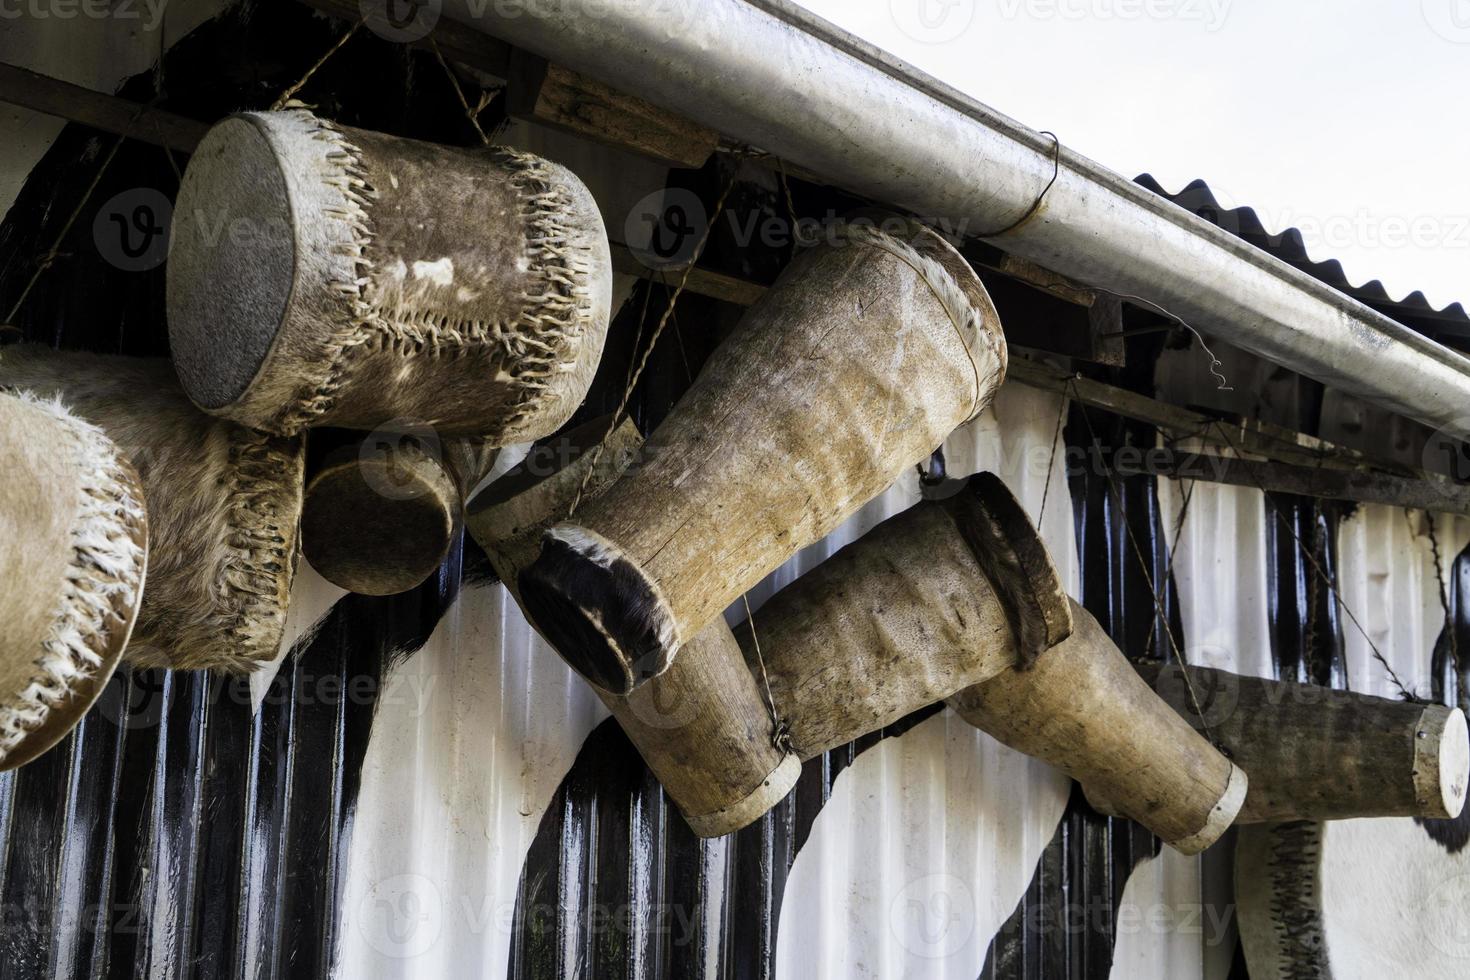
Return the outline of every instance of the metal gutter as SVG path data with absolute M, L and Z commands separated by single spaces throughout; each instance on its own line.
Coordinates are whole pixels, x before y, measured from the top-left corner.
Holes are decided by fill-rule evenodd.
M 836 185 L 983 239 L 1079 282 L 1162 309 L 1193 327 L 1312 378 L 1463 438 L 1470 438 L 1470 361 L 1080 155 L 1061 148 L 1057 179 L 1034 214 L 1003 235 L 985 235 L 1023 219 L 1053 174 L 1052 141 L 782 0 L 444 0 L 445 15 L 671 110 L 827 178 Z

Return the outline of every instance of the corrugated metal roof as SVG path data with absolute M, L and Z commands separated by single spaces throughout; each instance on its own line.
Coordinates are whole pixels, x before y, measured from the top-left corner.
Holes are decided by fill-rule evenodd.
M 1440 309 L 1434 308 L 1421 290 L 1396 300 L 1378 279 L 1356 285 L 1349 280 L 1341 263 L 1335 259 L 1316 261 L 1309 255 L 1303 231 L 1291 227 L 1275 234 L 1266 228 L 1257 211 L 1250 207 L 1226 208 L 1205 180 L 1196 179 L 1177 192 L 1170 193 L 1150 173 L 1136 177 L 1136 182 L 1191 212 L 1229 231 L 1288 264 L 1432 339 L 1461 350 L 1470 350 L 1470 313 L 1458 302 Z

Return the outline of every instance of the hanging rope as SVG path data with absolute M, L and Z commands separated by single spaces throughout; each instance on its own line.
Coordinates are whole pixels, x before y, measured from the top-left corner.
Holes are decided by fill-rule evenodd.
M 751 634 L 753 647 L 755 651 L 766 703 L 772 727 L 771 745 L 783 754 L 791 751 L 791 745 L 789 724 L 779 715 L 769 683 L 767 670 L 760 647 L 748 599 L 748 594 L 742 594 L 742 600 Z
M 305 73 L 298 81 L 284 90 L 270 107 L 270 111 L 278 111 L 285 107 L 327 61 L 351 39 L 362 25 L 363 21 L 359 20 L 332 45 L 325 52 Z
M 436 58 L 450 81 L 453 91 L 466 117 L 475 130 L 483 144 L 489 146 L 493 144 L 494 137 L 485 133 L 479 121 L 479 117 L 483 112 L 501 93 L 501 89 L 482 91 L 476 107 L 471 107 L 465 95 L 458 78 L 444 57 L 436 41 L 430 36 L 431 48 Z
M 1164 631 L 1174 655 L 1182 668 L 1181 672 L 1193 710 L 1208 741 L 1217 748 L 1220 747 L 1206 719 L 1190 672 L 1188 659 L 1174 638 L 1162 600 L 1154 581 L 1147 561 L 1130 523 L 1124 514 L 1122 522 L 1129 541 L 1149 588 L 1159 627 Z M 1126 507 L 1122 489 L 1115 479 L 1113 469 L 1110 464 L 1103 470 L 1120 512 Z M 1078 397 L 1077 400 L 1093 443 L 1100 448 L 1101 442 L 1094 428 L 1086 406 Z M 1075 378 L 1068 381 L 1076 397 Z
M 574 516 L 596 471 L 597 466 L 605 450 L 608 437 L 614 432 L 625 416 L 630 400 L 651 355 L 669 322 L 721 214 L 735 185 L 735 176 L 733 171 L 714 207 L 713 212 L 675 289 L 621 397 L 618 407 L 614 413 L 607 432 L 594 449 L 589 464 L 567 514 L 568 519 Z
M 8 331 L 21 332 L 12 325 L 36 283 L 60 255 L 61 245 L 90 200 L 126 138 L 125 134 L 118 137 L 98 168 L 81 198 L 66 220 L 49 250 L 43 254 L 31 276 L 5 318 Z
M 1042 500 L 1036 523 L 1038 530 L 1042 527 L 1048 501 L 1054 471 L 1057 452 L 1069 402 L 1068 397 L 1062 396 L 1060 400 L 1058 416 L 1055 428 Z
M 1162 579 L 1166 583 L 1171 580 L 1173 566 L 1179 550 L 1179 545 L 1190 508 L 1194 490 L 1198 481 L 1190 480 L 1186 489 L 1179 515 L 1176 521 L 1173 538 L 1168 550 L 1168 558 Z M 1145 660 L 1151 656 L 1154 642 L 1155 632 L 1150 632 L 1145 650 Z M 1168 443 L 1172 447 L 1174 442 Z

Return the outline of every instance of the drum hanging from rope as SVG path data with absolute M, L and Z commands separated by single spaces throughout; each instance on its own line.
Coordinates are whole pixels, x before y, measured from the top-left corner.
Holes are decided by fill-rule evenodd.
M 493 466 L 498 452 L 471 438 L 440 440 L 431 432 L 411 433 L 375 433 L 364 440 L 355 438 L 328 452 L 306 486 L 301 528 L 303 555 L 317 572 L 334 584 L 353 593 L 374 596 L 396 595 L 416 588 L 440 567 L 461 528 L 466 498 Z
M 1406 702 L 1317 686 L 1260 679 L 1207 668 L 1157 664 L 1140 666 L 1139 673 L 1182 718 L 1211 736 L 1250 777 L 1249 791 L 1236 823 L 1410 816 L 1431 819 L 1452 819 L 1461 815 L 1470 781 L 1470 740 L 1463 711 L 1441 705 Z
M 1235 848 L 1235 903 L 1244 958 L 1251 980 L 1299 980 L 1303 978 L 1413 978 L 1417 980 L 1463 980 L 1470 954 L 1470 821 L 1426 821 L 1404 818 L 1284 822 L 1240 827 Z
M 1063 586 L 1041 540 L 1006 486 L 993 474 L 979 474 L 945 502 L 923 502 L 878 526 L 775 595 L 735 632 L 753 673 L 767 675 L 775 706 L 787 728 L 793 751 L 804 760 L 888 725 L 917 710 L 1040 656 L 1072 633 L 1071 614 Z
M 1010 747 L 1041 759 L 1079 781 L 1095 807 L 1136 820 L 1178 851 L 1192 855 L 1210 846 L 1233 823 L 1247 795 L 1248 775 L 1201 736 L 1143 681 L 1094 618 L 1074 601 L 1072 611 L 1076 632 L 1025 669 L 1007 670 L 948 699 L 959 715 Z
M 987 406 L 1005 374 L 1006 349 L 994 307 L 974 271 L 940 236 L 916 223 L 890 217 L 883 230 L 870 220 L 838 225 L 825 242 L 799 256 L 720 347 L 623 479 L 545 534 L 540 555 L 521 575 L 521 590 L 533 619 L 574 668 L 605 690 L 625 694 L 669 668 L 679 648 L 723 612 L 728 605 L 801 548 L 823 537 Z
M 533 440 L 556 431 L 579 405 L 596 370 L 606 333 L 611 297 L 611 254 L 597 204 L 576 176 L 554 163 L 506 148 L 457 149 L 352 129 L 294 110 L 234 115 L 211 128 L 190 160 L 176 204 L 167 282 L 171 350 L 186 391 L 205 410 L 262 430 L 288 436 L 315 425 L 365 429 L 429 426 L 443 436 L 473 434 L 497 446 Z
M 694 636 L 670 669 L 625 697 L 594 688 L 698 836 L 715 837 L 733 833 L 757 819 L 788 794 L 802 771 L 796 755 L 777 744 L 770 712 L 730 630 L 719 617 Z M 596 498 L 627 469 L 643 440 L 629 421 L 610 433 L 600 455 L 583 450 L 607 433 L 608 420 L 597 420 L 544 446 L 535 447 L 524 462 L 484 490 L 472 503 L 467 525 L 518 602 L 517 574 L 535 557 L 544 528 L 564 513 L 585 484 L 587 497 Z
M 146 507 L 136 472 L 102 431 L 72 415 L 62 404 L 28 394 L 0 393 L 0 466 L 6 479 L 0 499 L 0 567 L 6 571 L 0 594 L 0 769 L 13 769 L 41 755 L 71 731 L 101 693 L 126 648 L 143 595 L 147 555 Z
M 297 530 L 301 515 L 303 460 L 302 441 L 269 436 L 202 413 L 186 398 L 168 361 L 59 351 L 32 345 L 7 346 L 0 361 L 0 387 L 30 390 L 45 398 L 58 398 L 75 414 L 102 429 L 137 469 L 148 507 L 150 550 L 148 585 L 126 655 L 129 662 L 140 666 L 249 672 L 278 654 L 297 555 Z

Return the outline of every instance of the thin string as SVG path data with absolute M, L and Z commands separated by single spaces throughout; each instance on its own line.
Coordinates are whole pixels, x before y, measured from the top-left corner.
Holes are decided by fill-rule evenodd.
M 1045 198 L 1059 178 L 1061 146 L 1058 136 L 1050 131 L 1041 131 L 1041 135 L 1049 136 L 1053 142 L 1053 172 L 1050 179 L 1032 204 L 1022 216 L 1012 223 L 998 230 L 971 233 L 974 238 L 995 238 L 1009 233 L 1022 226 L 1038 212 Z
M 767 669 L 765 665 L 748 599 L 748 594 L 742 594 L 742 599 L 758 665 L 766 703 L 772 726 L 771 745 L 779 751 L 785 753 L 790 751 L 791 745 L 789 724 L 779 715 L 769 683 Z
M 629 402 L 652 353 L 669 322 L 695 268 L 702 255 L 717 222 L 735 185 L 735 175 L 733 171 L 714 208 L 710 218 L 674 292 L 670 296 L 668 303 L 635 370 L 626 387 L 606 433 L 593 450 L 590 462 L 568 512 L 567 518 L 574 516 L 596 471 L 599 461 L 605 450 L 608 438 L 625 417 Z
M 1042 526 L 1047 506 L 1055 465 L 1057 451 L 1063 429 L 1069 399 L 1062 395 L 1060 401 L 1059 412 L 1055 428 L 1041 506 L 1036 522 L 1038 529 Z
M 305 86 L 319 69 L 341 48 L 351 39 L 362 25 L 363 21 L 359 20 L 332 45 L 305 73 L 295 84 L 284 90 L 271 106 L 270 111 L 279 111 Z
M 777 167 L 792 232 L 792 251 L 793 257 L 799 247 L 809 244 L 808 240 L 802 236 L 794 201 L 794 197 L 783 160 L 779 157 L 774 157 Z
M 1192 334 L 1199 342 L 1201 347 L 1210 360 L 1209 369 L 1210 373 L 1217 381 L 1217 391 L 1231 392 L 1236 389 L 1229 384 L 1228 378 L 1219 370 L 1224 364 L 1214 353 L 1199 330 L 1182 318 L 1156 303 L 1133 294 L 1113 292 L 1112 295 L 1131 301 L 1136 305 L 1148 308 L 1181 326 Z
M 1277 515 L 1297 545 L 1300 551 L 1331 592 L 1339 612 L 1346 615 L 1368 644 L 1374 657 L 1384 669 L 1404 700 L 1422 703 L 1422 699 L 1411 693 L 1402 682 L 1386 658 L 1351 609 L 1342 598 L 1340 592 L 1312 552 L 1308 550 L 1284 513 L 1278 508 Z M 1237 456 L 1243 459 L 1243 455 L 1228 434 L 1228 428 L 1218 420 L 1213 423 L 1219 430 L 1227 445 Z M 1251 480 L 1265 496 L 1268 492 L 1262 483 L 1253 474 Z
M 60 248 L 65 238 L 88 203 L 127 136 L 119 136 L 97 170 L 80 200 L 68 217 L 50 248 L 43 256 L 5 319 L 7 324 L 12 324 L 38 280 L 51 266 L 60 255 Z M 20 332 L 18 328 L 11 326 L 8 329 Z
M 1206 719 L 1189 668 L 1189 661 L 1173 636 L 1161 598 L 1156 587 L 1146 559 L 1130 522 L 1124 517 L 1121 522 L 1149 588 L 1158 622 L 1168 639 L 1174 655 L 1182 667 L 1181 671 L 1193 710 L 1198 718 L 1206 738 L 1213 746 L 1220 747 Z M 1124 506 L 1124 498 L 1121 488 L 1115 479 L 1112 466 L 1104 468 L 1104 474 L 1121 510 Z M 1077 399 L 1090 435 L 1095 445 L 1101 447 L 1101 442 L 1094 429 L 1086 404 Z M 1069 380 L 1076 396 L 1075 378 Z
M 489 146 L 493 144 L 493 137 L 485 133 L 479 121 L 479 116 L 493 101 L 500 93 L 501 89 L 481 93 L 478 106 L 473 108 L 469 104 L 458 78 L 444 57 L 436 41 L 430 36 L 431 48 L 436 58 L 448 77 L 455 95 L 466 117 L 473 127 L 484 145 Z
M 1179 545 L 1191 506 L 1193 494 L 1198 481 L 1190 480 L 1186 488 L 1179 515 L 1176 522 L 1173 538 L 1169 548 L 1169 554 L 1162 580 L 1166 582 L 1170 580 L 1173 568 L 1179 549 Z M 1151 655 L 1155 633 L 1150 631 L 1145 650 L 1145 660 Z

